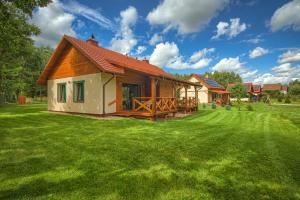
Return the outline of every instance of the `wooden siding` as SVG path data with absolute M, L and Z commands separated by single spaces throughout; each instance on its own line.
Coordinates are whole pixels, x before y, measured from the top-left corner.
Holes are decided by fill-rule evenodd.
M 64 78 L 69 77 L 73 77 L 83 75 L 98 73 L 101 71 L 93 64 L 83 55 L 77 50 L 73 47 L 70 47 L 65 50 L 57 61 L 53 70 L 50 74 L 49 78 L 50 80 Z
M 159 96 L 162 97 L 173 97 L 173 85 L 171 81 L 166 80 L 162 80 L 161 82 L 160 80 L 159 89 Z

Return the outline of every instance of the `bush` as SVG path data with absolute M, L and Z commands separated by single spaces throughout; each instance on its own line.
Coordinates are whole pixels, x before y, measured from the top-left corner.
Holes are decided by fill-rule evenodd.
M 287 104 L 291 103 L 291 101 L 289 97 L 286 97 L 285 100 L 284 104 L 285 103 L 289 103 Z
M 211 109 L 216 109 L 216 107 L 217 107 L 215 103 L 212 103 L 211 107 L 213 108 Z
M 231 106 L 229 105 L 227 105 L 226 104 L 225 109 L 229 111 L 230 109 L 231 111 Z
M 205 110 L 206 107 L 206 104 L 204 103 L 203 102 L 202 106 Z
M 277 100 L 278 102 L 282 102 L 283 101 L 283 97 L 280 95 Z
M 246 109 L 249 111 L 254 111 L 254 109 L 252 105 L 251 104 L 247 104 Z

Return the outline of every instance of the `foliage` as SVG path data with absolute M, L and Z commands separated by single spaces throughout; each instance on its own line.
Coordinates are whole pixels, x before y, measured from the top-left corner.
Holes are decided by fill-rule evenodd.
M 290 97 L 288 95 L 285 99 L 284 103 L 289 103 L 287 104 L 291 103 Z
M 278 96 L 277 100 L 278 102 L 282 102 L 284 97 L 283 96 L 282 94 Z
M 211 107 L 212 109 L 216 109 L 217 107 L 215 102 L 214 101 L 211 105 Z
M 241 103 L 242 105 L 241 98 L 243 97 L 248 94 L 247 93 L 245 86 L 240 83 L 239 83 L 230 88 L 230 92 L 233 97 L 237 98 L 238 111 L 239 110 L 241 109 Z
M 289 84 L 289 94 L 293 96 L 300 96 L 300 81 L 296 80 L 292 82 Z
M 10 99 L 15 98 L 26 89 L 26 79 L 28 82 L 29 77 L 35 76 L 36 72 L 32 67 L 29 58 L 34 60 L 39 58 L 33 58 L 37 55 L 31 37 L 39 33 L 39 28 L 29 23 L 31 14 L 36 6 L 46 6 L 49 0 L 21 0 L 15 1 L 1 0 L 0 3 L 0 77 L 0 102 L 6 99 Z M 32 71 L 34 75 L 28 74 Z
M 174 74 L 170 74 L 175 78 L 181 80 L 187 81 L 190 76 L 189 74 L 180 74 L 176 73 Z
M 251 104 L 247 104 L 246 109 L 249 111 L 254 111 L 254 109 L 252 105 Z
M 225 109 L 229 111 L 230 109 L 231 111 L 231 106 L 229 105 L 227 105 L 226 104 Z
M 268 91 L 264 91 L 265 94 L 269 95 L 270 98 L 277 98 L 283 94 L 279 91 L 277 90 L 270 90 Z
M 205 109 L 207 105 L 204 103 L 202 103 L 202 107 Z
M 220 72 L 216 71 L 212 73 L 209 73 L 209 77 L 213 78 L 216 81 L 220 84 L 227 88 L 228 84 L 231 83 L 242 83 L 242 79 L 239 74 L 237 74 L 233 72 Z
M 256 112 L 238 112 L 234 109 L 229 112 L 224 109 L 210 110 L 204 110 L 185 118 L 173 120 L 152 122 L 147 120 L 127 119 L 119 119 L 103 120 L 41 112 L 47 110 L 46 106 L 0 106 L 0 136 L 1 158 L 0 167 L 1 171 L 0 192 L 1 199 L 139 199 L 229 199 L 233 200 L 250 199 L 295 199 L 299 196 L 300 174 L 299 170 L 300 156 L 300 107 L 288 106 L 266 106 L 262 104 L 254 104 Z

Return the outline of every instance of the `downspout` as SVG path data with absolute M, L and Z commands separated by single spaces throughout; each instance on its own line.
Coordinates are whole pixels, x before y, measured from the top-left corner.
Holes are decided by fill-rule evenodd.
M 115 79 L 115 74 L 112 74 L 112 77 L 103 84 L 103 115 L 104 117 L 106 113 L 105 112 L 105 87 L 114 77 Z

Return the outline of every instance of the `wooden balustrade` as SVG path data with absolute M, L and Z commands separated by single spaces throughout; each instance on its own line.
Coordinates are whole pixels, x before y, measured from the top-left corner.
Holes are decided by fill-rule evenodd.
M 195 97 L 191 97 L 187 98 L 184 97 L 179 99 L 178 98 L 177 103 L 178 107 L 183 108 L 196 108 L 198 106 L 197 103 L 197 99 Z
M 177 110 L 177 105 L 176 98 L 168 97 L 156 97 L 155 100 L 155 108 L 153 112 L 152 105 L 152 98 L 150 97 L 135 97 L 133 98 L 132 99 L 133 105 L 132 107 L 134 112 L 148 112 L 154 115 L 154 112 L 163 113 L 176 112 Z

